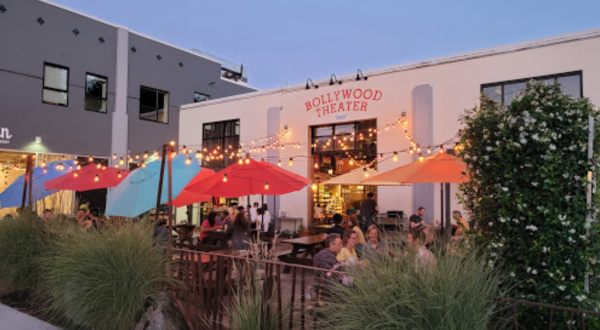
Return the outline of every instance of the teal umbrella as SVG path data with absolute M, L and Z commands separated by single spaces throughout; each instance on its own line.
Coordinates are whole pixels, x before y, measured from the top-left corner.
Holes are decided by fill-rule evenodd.
M 135 217 L 156 207 L 161 165 L 161 161 L 153 161 L 144 168 L 139 168 L 130 173 L 118 186 L 112 189 L 107 198 L 106 213 L 107 216 L 114 216 Z M 175 199 L 186 185 L 191 181 L 194 176 L 200 172 L 201 168 L 193 153 L 188 156 L 184 154 L 178 154 L 172 161 L 172 198 Z M 161 203 L 166 203 L 168 200 L 168 165 L 165 161 L 164 176 L 161 197 Z

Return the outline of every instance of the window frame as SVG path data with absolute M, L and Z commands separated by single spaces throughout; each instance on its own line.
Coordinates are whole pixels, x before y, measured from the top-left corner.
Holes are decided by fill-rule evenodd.
M 139 111 L 138 118 L 141 120 L 156 123 L 169 125 L 169 116 L 170 110 L 169 101 L 169 92 L 155 88 L 150 87 L 142 85 L 140 85 L 139 94 Z M 155 106 L 156 116 L 156 120 L 147 119 L 141 117 L 141 109 L 142 105 L 141 98 L 141 93 L 142 89 L 145 89 L 153 91 L 157 93 L 160 92 L 166 94 L 167 98 L 167 103 L 166 101 L 165 107 L 167 110 L 166 122 L 158 121 L 158 109 L 156 104 Z M 158 94 L 156 97 L 155 104 L 158 102 Z
M 42 89 L 41 91 L 42 95 L 42 103 L 50 105 L 68 107 L 69 105 L 69 97 L 70 75 L 70 71 L 68 67 L 48 62 L 44 62 L 43 65 Z M 63 90 L 45 86 L 46 70 L 45 71 L 46 66 L 62 69 L 66 70 L 67 72 L 66 90 Z M 48 90 L 61 93 L 66 93 L 67 95 L 66 100 L 66 104 L 48 102 L 44 100 L 44 90 Z
M 214 168 L 218 169 L 226 167 L 238 161 L 237 159 L 234 161 L 229 161 L 229 152 L 224 153 L 223 150 L 229 150 L 226 141 L 229 138 L 238 138 L 238 146 L 233 146 L 232 150 L 236 151 L 240 148 L 241 126 L 241 122 L 240 117 L 236 119 L 224 120 L 223 121 L 207 122 L 202 124 L 201 136 L 202 138 L 202 148 L 204 148 L 208 145 L 207 141 L 221 140 L 221 152 L 224 156 L 224 158 L 218 160 L 220 163 L 216 165 L 217 160 L 206 162 L 205 156 L 202 161 L 202 167 Z M 221 134 L 215 137 L 205 138 L 205 130 L 207 125 L 214 125 L 216 124 L 222 124 Z M 240 128 L 239 134 L 235 135 L 227 135 L 227 123 L 237 124 Z M 207 153 L 210 153 L 212 151 L 207 149 Z M 235 132 L 235 128 L 233 131 Z
M 339 150 L 335 142 L 332 142 L 332 150 L 317 150 L 313 147 L 311 147 L 311 154 L 316 155 L 336 154 L 355 153 L 360 153 L 362 152 L 367 154 L 373 152 L 367 148 L 359 148 L 359 134 L 364 131 L 358 128 L 360 124 L 370 123 L 371 129 L 377 129 L 377 119 L 369 119 L 367 120 L 363 120 L 348 122 L 336 123 L 324 125 L 311 126 L 311 145 L 314 144 L 316 139 L 321 138 L 327 138 L 335 141 L 332 137 L 347 136 L 352 136 L 354 139 L 352 149 L 343 150 Z M 343 126 L 345 125 L 354 125 L 354 135 L 348 134 L 338 135 L 336 129 L 337 126 Z M 325 127 L 332 127 L 332 135 L 324 135 L 316 136 L 316 129 Z M 377 156 L 377 152 L 375 150 L 375 157 Z M 365 131 L 369 128 L 364 127 Z M 375 139 L 376 142 L 379 139 Z
M 195 91 L 194 92 L 194 96 L 193 103 L 200 103 L 208 101 L 212 100 L 211 99 L 209 94 L 202 93 Z M 202 101 L 195 101 L 195 95 L 198 94 L 202 95 L 206 97 L 206 100 Z
M 108 77 L 89 72 L 86 72 L 85 76 L 84 87 L 84 110 L 91 112 L 107 114 L 108 112 L 108 95 L 109 81 Z M 106 102 L 106 108 L 104 112 L 91 110 L 86 108 L 85 102 L 85 98 L 88 97 L 87 90 L 87 77 L 89 76 L 93 76 L 98 78 L 105 79 L 106 83 L 106 95 L 103 99 L 102 97 L 101 100 Z
M 547 75 L 516 79 L 491 83 L 480 84 L 480 94 L 483 94 L 484 89 L 492 87 L 501 87 L 501 103 L 505 105 L 505 85 L 508 85 L 520 83 L 526 83 L 531 80 L 541 81 L 543 80 L 552 79 L 556 80 L 563 77 L 579 76 L 580 92 L 578 98 L 583 98 L 583 70 L 576 70 L 578 71 L 573 71 Z

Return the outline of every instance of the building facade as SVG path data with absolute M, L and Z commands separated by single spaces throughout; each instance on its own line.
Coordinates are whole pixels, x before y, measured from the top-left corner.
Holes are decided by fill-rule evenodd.
M 31 0 L 1 0 L 0 8 L 0 164 L 9 164 L 2 169 L 10 170 L 20 162 L 21 153 L 37 153 L 40 160 L 58 155 L 95 157 L 112 161 L 113 154 L 128 161 L 128 156 L 154 150 L 169 141 L 177 139 L 180 124 L 179 105 L 256 91 L 248 83 L 242 68 L 223 63 L 197 51 L 186 50 L 132 31 L 45 1 Z M 0 190 L 10 183 L 8 173 Z
M 239 134 L 235 137 L 245 153 L 250 151 L 250 157 L 280 164 L 285 168 L 319 183 L 352 170 L 370 167 L 383 172 L 418 159 L 419 150 L 410 153 L 409 138 L 418 143 L 423 155 L 428 156 L 427 149 L 437 152 L 441 146 L 451 149 L 461 125 L 459 119 L 464 110 L 478 105 L 481 92 L 506 104 L 525 87 L 527 81 L 534 79 L 552 83 L 557 82 L 574 97 L 588 97 L 596 105 L 600 105 L 600 66 L 597 59 L 600 54 L 600 29 L 591 30 L 374 70 L 340 76 L 341 83 L 328 79 L 220 99 L 207 102 L 181 106 L 179 143 L 214 147 L 215 141 L 226 147 L 224 129 L 214 130 L 223 123 L 234 123 Z M 269 204 L 276 202 L 279 212 L 304 219 L 304 225 L 310 224 L 315 204 L 326 204 L 330 211 L 343 213 L 355 208 L 368 188 L 360 185 L 335 187 L 319 185 L 315 190 L 308 188 L 270 200 Z M 416 184 L 408 186 L 374 188 L 380 211 L 401 210 L 410 216 L 420 205 L 426 208 L 425 221 L 441 220 L 441 199 L 438 184 Z M 463 210 L 456 199 L 457 185 L 451 186 L 451 209 Z

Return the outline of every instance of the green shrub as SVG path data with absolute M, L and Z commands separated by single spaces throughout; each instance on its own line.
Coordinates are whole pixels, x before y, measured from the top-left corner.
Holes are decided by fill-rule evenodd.
M 595 309 L 598 296 L 597 288 L 586 292 L 584 282 L 586 274 L 600 272 L 598 260 L 600 253 L 598 226 L 585 225 L 589 210 L 586 198 L 588 187 L 588 172 L 598 170 L 600 146 L 598 142 L 600 130 L 596 128 L 596 139 L 593 158 L 588 160 L 589 117 L 599 123 L 600 115 L 588 99 L 574 99 L 562 91 L 560 86 L 533 82 L 508 105 L 498 104 L 486 98 L 482 98 L 480 107 L 467 111 L 463 118 L 465 127 L 460 133 L 459 155 L 467 165 L 470 181 L 461 185 L 464 204 L 481 233 L 480 237 L 490 249 L 490 266 L 500 263 L 509 269 L 510 279 L 516 290 L 515 298 L 583 309 Z M 536 326 L 548 328 L 549 313 L 523 312 L 523 321 L 527 321 L 526 327 L 532 329 Z
M 30 214 L 19 216 L 15 218 L 0 220 L 0 288 L 4 291 L 12 291 L 26 289 L 34 291 L 40 281 L 41 276 L 39 260 L 49 249 L 50 241 L 49 237 L 37 216 Z
M 171 280 L 168 259 L 161 247 L 154 245 L 152 239 L 152 229 L 148 226 L 133 225 L 116 228 L 110 228 L 86 233 L 75 227 L 70 230 L 62 230 L 55 251 L 44 261 L 44 269 L 47 279 L 45 289 L 51 303 L 53 313 L 56 317 L 69 320 L 76 325 L 90 326 L 95 329 L 132 329 L 147 305 Z
M 394 251 L 395 258 L 387 257 L 377 257 L 367 266 L 351 267 L 348 271 L 354 285 L 350 288 L 334 282 L 331 296 L 318 313 L 323 316 L 320 324 L 323 329 L 343 329 L 347 330 L 386 329 L 428 330 L 439 329 L 485 329 L 490 327 L 497 307 L 496 298 L 499 294 L 498 284 L 501 277 L 498 271 L 485 267 L 485 257 L 476 251 L 459 254 L 436 254 L 437 263 L 435 267 L 418 267 L 416 257 L 412 252 L 406 255 L 401 251 Z

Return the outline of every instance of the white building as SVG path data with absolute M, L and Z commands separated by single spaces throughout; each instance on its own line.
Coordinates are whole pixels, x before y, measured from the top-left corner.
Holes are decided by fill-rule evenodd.
M 217 146 L 224 148 L 243 142 L 243 151 L 272 143 L 275 137 L 287 128 L 290 132 L 277 144 L 286 146 L 283 150 L 269 149 L 249 153 L 256 160 L 263 158 L 273 163 L 282 162 L 283 167 L 303 176 L 322 181 L 328 177 L 330 170 L 335 176 L 365 163 L 350 165 L 349 156 L 368 161 L 378 159 L 377 169 L 382 172 L 415 160 L 418 155 L 406 152 L 410 145 L 398 122 L 405 111 L 408 132 L 421 147 L 425 157 L 427 147 L 432 146 L 436 152 L 440 144 L 453 139 L 461 126 L 459 118 L 465 109 L 477 106 L 481 92 L 506 103 L 525 86 L 526 80 L 539 79 L 553 82 L 557 80 L 571 95 L 589 97 L 594 104 L 600 105 L 600 29 L 581 32 L 411 63 L 364 72 L 365 79 L 358 79 L 356 73 L 339 76 L 340 84 L 328 78 L 314 81 L 315 88 L 310 82 L 182 106 L 180 113 L 180 144 L 211 150 Z M 421 205 L 427 208 L 425 219 L 429 222 L 440 218 L 441 205 L 438 185 L 429 184 L 400 187 L 376 187 L 379 211 L 401 210 L 410 215 Z M 279 197 L 277 201 L 277 209 L 286 211 L 287 215 L 303 218 L 305 226 L 312 215 L 314 202 L 338 203 L 344 200 L 361 200 L 362 187 L 325 188 L 321 186 L 317 197 L 310 188 Z M 462 210 L 455 195 L 457 185 L 452 185 L 452 209 Z M 354 205 L 350 203 L 333 205 L 336 210 L 344 212 Z M 223 167 L 230 162 L 227 157 L 216 167 Z M 391 160 L 393 152 L 398 152 L 398 162 Z M 369 128 L 378 128 L 380 132 L 369 132 Z M 382 152 L 385 160 L 379 163 Z M 293 167 L 287 164 L 293 158 Z M 274 201 L 269 198 L 270 208 Z M 452 143 L 444 145 L 451 149 Z M 332 134 L 339 138 L 333 141 Z M 360 132 L 364 140 L 360 142 Z

